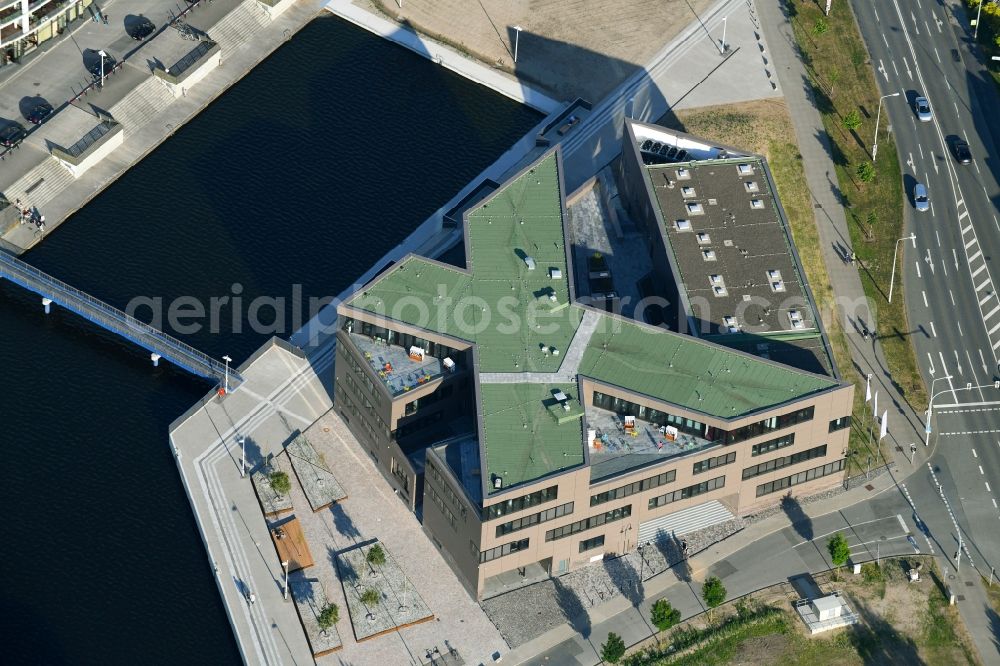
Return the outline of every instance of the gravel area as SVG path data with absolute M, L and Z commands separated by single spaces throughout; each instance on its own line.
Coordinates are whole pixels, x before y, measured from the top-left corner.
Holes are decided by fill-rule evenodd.
M 275 491 L 270 482 L 270 475 L 277 471 L 285 472 L 291 481 L 292 475 L 291 466 L 287 456 L 279 454 L 256 468 L 251 474 L 251 479 L 265 516 L 276 516 L 292 510 L 293 504 L 290 496 L 282 495 Z
M 319 628 L 318 619 L 319 613 L 330 602 L 321 583 L 316 579 L 308 579 L 301 573 L 297 576 L 291 576 L 289 582 L 290 594 L 296 605 L 296 609 L 305 629 L 306 635 L 314 655 L 319 656 L 342 648 L 342 642 L 336 624 L 325 631 Z
M 356 639 L 360 641 L 403 627 L 432 619 L 433 614 L 388 551 L 384 546 L 385 562 L 381 565 L 369 565 L 365 558 L 375 543 L 355 548 L 337 555 L 337 565 Z M 362 595 L 369 589 L 378 593 L 379 601 L 370 605 L 362 601 Z
M 313 512 L 319 511 L 333 503 L 347 498 L 347 494 L 328 467 L 323 458 L 304 435 L 299 435 L 287 447 L 287 454 L 289 458 Z

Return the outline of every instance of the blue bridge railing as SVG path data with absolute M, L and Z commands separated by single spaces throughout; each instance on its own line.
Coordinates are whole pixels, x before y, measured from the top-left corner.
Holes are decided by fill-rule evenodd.
M 120 336 L 127 339 L 183 369 L 198 376 L 216 380 L 222 385 L 228 375 L 230 389 L 242 383 L 243 379 L 235 370 L 185 343 L 55 278 L 0 250 L 0 276 L 59 305 Z

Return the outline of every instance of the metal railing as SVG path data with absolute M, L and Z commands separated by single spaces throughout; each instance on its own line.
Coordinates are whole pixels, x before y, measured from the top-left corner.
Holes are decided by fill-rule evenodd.
M 243 382 L 239 373 L 187 344 L 55 278 L 4 252 L 0 252 L 0 276 L 42 296 L 74 312 L 107 330 L 117 334 L 154 353 L 195 375 L 223 382 L 227 372 L 230 388 Z

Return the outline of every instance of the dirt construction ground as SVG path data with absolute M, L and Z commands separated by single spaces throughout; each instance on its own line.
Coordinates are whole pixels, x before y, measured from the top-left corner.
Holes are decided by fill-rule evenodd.
M 487 63 L 511 72 L 560 99 L 568 100 L 579 96 L 595 104 L 638 68 L 643 66 L 666 44 L 712 4 L 709 0 L 355 0 L 355 4 L 411 26 L 417 31 L 455 46 Z M 518 63 L 514 63 L 514 26 L 522 26 L 518 42 Z

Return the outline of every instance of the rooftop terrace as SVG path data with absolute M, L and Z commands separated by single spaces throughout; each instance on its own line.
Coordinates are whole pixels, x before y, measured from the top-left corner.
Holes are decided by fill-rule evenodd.
M 400 322 L 476 344 L 475 367 L 479 401 L 479 444 L 485 451 L 486 468 L 477 479 L 489 495 L 585 463 L 584 397 L 579 394 L 578 375 L 722 419 L 738 417 L 837 386 L 834 381 L 684 335 L 633 322 L 570 302 L 571 268 L 567 256 L 558 152 L 553 150 L 466 214 L 466 271 L 412 255 L 381 275 L 345 303 L 344 308 L 365 311 L 387 320 Z M 470 464 L 462 463 L 462 470 L 471 473 Z

